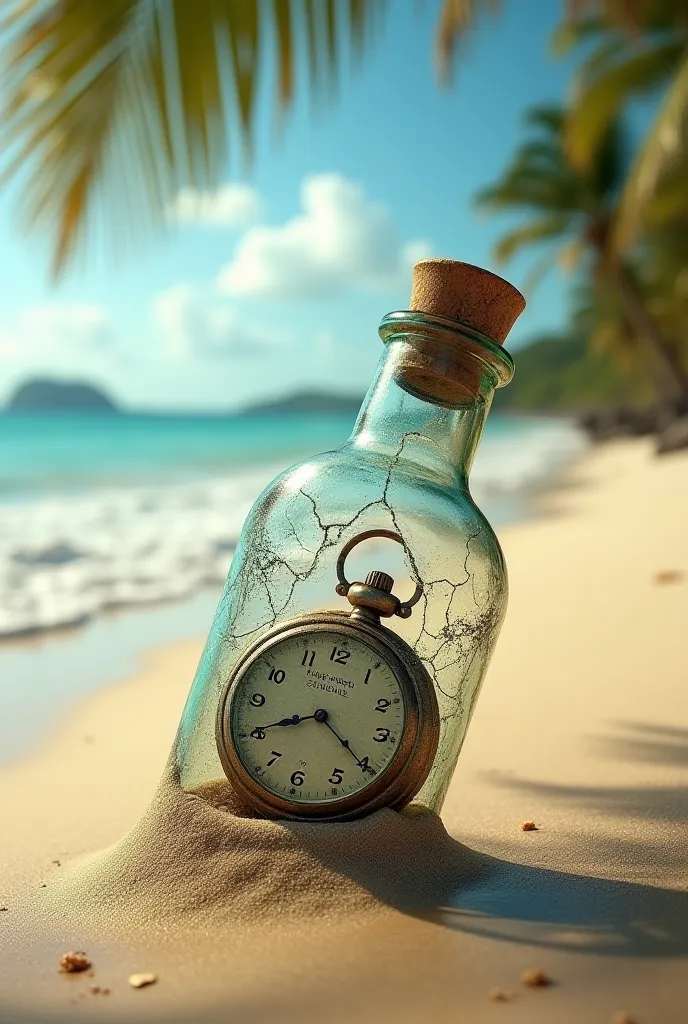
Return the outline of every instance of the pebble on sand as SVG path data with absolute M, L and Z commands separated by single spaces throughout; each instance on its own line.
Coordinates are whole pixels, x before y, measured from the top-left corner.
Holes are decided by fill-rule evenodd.
M 128 980 L 130 986 L 134 988 L 142 988 L 154 984 L 157 980 L 157 976 L 152 973 L 133 973 Z
M 534 821 L 530 820 L 522 821 L 520 826 L 522 831 L 535 831 L 539 830 Z
M 657 585 L 663 585 L 677 583 L 681 582 L 684 577 L 684 573 L 677 570 L 666 570 L 655 573 L 652 581 Z
M 85 971 L 91 967 L 91 963 L 87 956 L 84 952 L 77 952 L 71 951 L 62 955 L 60 959 L 60 971 L 67 973 L 75 973 Z
M 545 987 L 551 985 L 552 981 L 546 973 L 540 969 L 529 969 L 524 972 L 521 979 L 523 984 L 532 987 Z

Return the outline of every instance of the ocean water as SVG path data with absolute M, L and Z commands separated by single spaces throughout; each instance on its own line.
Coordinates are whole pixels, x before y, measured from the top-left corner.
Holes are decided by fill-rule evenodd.
M 354 419 L 348 413 L 325 414 L 276 414 L 208 418 L 48 414 L 0 415 L 0 638 L 18 637 L 89 622 L 109 610 L 189 598 L 209 589 L 218 591 L 227 572 L 243 521 L 257 495 L 276 473 L 305 456 L 336 447 L 348 438 Z M 530 496 L 581 452 L 586 441 L 569 420 L 492 415 L 487 424 L 471 478 L 473 495 L 491 520 L 498 525 L 530 514 Z

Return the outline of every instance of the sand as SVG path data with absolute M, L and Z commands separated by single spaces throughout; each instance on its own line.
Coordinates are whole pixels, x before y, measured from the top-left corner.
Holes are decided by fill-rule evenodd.
M 638 1024 L 685 1024 L 688 999 L 688 542 L 688 455 L 653 458 L 648 442 L 634 441 L 596 449 L 575 469 L 565 487 L 545 498 L 542 518 L 502 531 L 511 580 L 510 610 L 441 819 L 383 811 L 355 825 L 295 825 L 235 818 L 202 799 L 182 795 L 170 774 L 156 791 L 201 645 L 179 644 L 153 653 L 136 677 L 91 696 L 62 722 L 40 751 L 0 773 L 0 963 L 0 1022 L 101 1020 L 214 1022 L 409 1021 L 611 1022 L 623 1010 Z M 58 974 L 59 956 L 68 949 L 87 951 L 95 976 Z M 556 983 L 541 989 L 522 985 L 521 974 L 539 967 Z M 135 972 L 153 972 L 157 983 L 133 990 L 126 979 Z M 505 1002 L 489 998 L 493 987 L 515 993 Z M 534 820 L 537 831 L 521 831 L 524 820 Z

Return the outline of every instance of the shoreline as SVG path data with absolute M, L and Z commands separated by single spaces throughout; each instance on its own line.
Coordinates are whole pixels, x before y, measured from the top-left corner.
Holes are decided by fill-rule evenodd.
M 357 854 L 379 871 L 364 883 L 347 861 L 318 852 L 317 877 L 329 886 L 321 913 L 304 909 L 309 873 L 300 892 L 275 887 L 270 856 L 247 852 L 237 864 L 233 850 L 254 850 L 262 825 L 241 824 L 229 835 L 202 802 L 186 797 L 183 807 L 207 816 L 184 835 L 201 837 L 196 875 L 192 857 L 159 880 L 185 910 L 145 911 L 138 932 L 127 924 L 137 914 L 134 879 L 151 870 L 148 841 L 139 840 L 136 869 L 126 883 L 112 875 L 113 913 L 128 939 L 108 942 L 95 926 L 98 892 L 85 888 L 70 860 L 110 845 L 136 825 L 160 780 L 200 651 L 199 640 L 161 647 L 132 675 L 89 696 L 63 717 L 39 750 L 0 770 L 4 831 L 0 839 L 1 927 L 9 936 L 0 970 L 0 991 L 7 991 L 11 1024 L 24 1024 L 18 1009 L 41 1007 L 44 1021 L 81 1019 L 93 1002 L 70 1005 L 71 986 L 55 973 L 55 958 L 67 948 L 85 948 L 97 958 L 97 979 L 113 987 L 106 1019 L 222 1022 L 229 1011 L 240 1022 L 374 1020 L 381 1002 L 398 1020 L 456 1022 L 458 1007 L 470 1022 L 533 1024 L 609 1021 L 622 1010 L 640 1024 L 683 1024 L 688 993 L 688 889 L 685 873 L 685 821 L 688 817 L 688 693 L 685 686 L 688 559 L 684 540 L 688 490 L 688 453 L 655 459 L 644 440 L 593 448 L 568 474 L 565 485 L 543 496 L 543 516 L 499 531 L 512 582 L 509 611 L 441 816 L 450 838 L 432 840 L 428 854 L 445 858 L 448 889 L 434 909 L 402 912 L 376 890 L 404 878 L 419 906 L 433 899 L 419 846 L 392 843 L 382 858 L 363 843 Z M 157 970 L 161 981 L 141 999 L 121 982 L 129 970 Z M 556 983 L 547 991 L 527 993 L 518 978 L 528 968 L 542 968 Z M 270 826 L 264 842 L 290 842 L 299 857 L 308 858 L 291 829 Z M 253 876 L 262 896 L 260 921 L 242 895 Z M 507 1008 L 489 1000 L 492 986 L 517 991 Z M 51 899 L 60 910 L 59 920 L 34 925 Z M 168 829 L 154 858 L 175 852 Z M 31 914 L 17 893 L 32 891 Z M 531 819 L 539 830 L 523 833 L 519 823 Z M 238 881 L 228 884 L 227 872 L 239 870 Z
M 190 655 L 196 657 L 184 685 L 182 703 L 178 707 L 179 717 L 195 671 L 220 593 L 210 588 L 188 600 L 167 602 L 151 607 L 122 608 L 89 625 L 109 627 L 130 621 L 140 638 L 125 653 L 126 668 L 108 672 L 107 678 L 98 677 L 87 693 L 74 693 L 44 726 L 39 740 L 6 761 L 0 760 L 0 780 L 16 766 L 42 756 L 42 748 L 58 741 L 63 730 L 70 727 L 72 718 L 82 717 L 88 722 L 90 705 L 95 705 L 107 694 L 123 690 L 132 691 L 142 682 L 161 671 L 177 677 L 178 659 L 189 664 Z M 588 490 L 601 482 L 595 466 L 620 452 L 645 450 L 655 462 L 645 439 L 625 439 L 587 448 L 575 461 L 563 467 L 549 484 L 533 489 L 529 496 L 532 516 L 509 523 L 496 532 L 510 562 L 508 551 L 513 539 L 537 530 L 540 525 L 555 524 L 573 514 Z M 30 638 L 14 638 L 0 642 L 0 664 L 7 653 L 25 656 L 38 651 L 41 660 L 53 661 L 61 646 L 72 641 L 80 646 L 85 630 L 76 629 L 40 634 Z M 183 618 L 194 601 L 198 606 L 193 616 L 198 622 L 198 628 L 191 624 L 181 639 L 169 638 L 170 624 L 163 620 L 171 611 L 177 620 Z M 151 617 L 162 612 L 163 621 L 156 627 L 165 637 L 162 642 L 154 640 L 156 628 L 150 626 Z M 677 465 L 682 462 L 688 475 L 688 455 L 675 457 Z M 503 637 L 503 632 L 497 646 L 497 658 Z M 685 578 L 688 585 L 688 563 L 685 568 Z M 92 664 L 87 670 L 93 680 Z
M 24 440 L 28 446 L 22 466 L 6 467 L 0 504 L 0 638 L 13 642 L 89 627 L 94 622 L 137 608 L 146 609 L 177 601 L 187 601 L 222 587 L 245 519 L 257 496 L 285 466 L 299 461 L 313 441 L 300 419 L 292 435 L 287 431 L 282 443 L 263 425 L 252 439 L 236 436 L 229 447 L 216 435 L 160 436 L 138 438 L 141 463 L 131 454 L 135 437 L 108 431 L 93 441 L 102 458 L 94 463 L 91 447 L 81 451 L 76 440 L 58 432 L 57 447 L 64 473 L 74 459 L 80 469 L 76 477 L 62 479 L 60 466 L 47 465 L 33 431 Z M 488 422 L 471 478 L 478 503 L 496 525 L 530 516 L 529 493 L 582 450 L 583 436 L 573 424 L 541 416 L 522 421 L 506 415 Z M 339 416 L 325 424 L 317 442 L 325 449 L 346 441 Z M 159 476 L 148 463 L 154 454 L 170 477 Z M 21 488 L 22 483 L 36 490 L 32 498 Z
M 49 742 L 57 727 L 86 700 L 141 673 L 149 659 L 176 642 L 203 644 L 220 595 L 211 591 L 184 602 L 172 603 L 145 609 L 135 608 L 95 620 L 83 629 L 37 636 L 29 641 L 13 641 L 0 646 L 0 772 L 18 760 L 34 754 L 44 742 Z M 37 680 L 40 680 L 40 700 L 36 700 Z
M 65 624 L 58 628 L 42 628 L 23 635 L 0 636 L 0 769 L 34 750 L 51 732 L 56 722 L 85 696 L 111 686 L 137 672 L 149 654 L 173 643 L 176 637 L 204 642 L 224 585 L 218 580 L 183 596 L 126 605 L 96 614 L 83 623 Z M 585 461 L 591 447 L 587 446 L 577 455 L 570 453 L 546 475 L 516 489 L 493 494 L 478 504 L 484 509 L 498 534 L 547 515 L 549 495 L 568 488 L 570 479 L 580 461 Z M 34 678 L 49 679 L 51 684 L 43 693 L 38 723 L 32 720 L 30 729 L 25 724 L 33 702 L 30 692 Z M 106 662 L 102 662 L 98 652 L 108 650 Z M 57 684 L 60 679 L 66 681 L 63 689 Z M 526 414 L 531 420 L 544 419 Z

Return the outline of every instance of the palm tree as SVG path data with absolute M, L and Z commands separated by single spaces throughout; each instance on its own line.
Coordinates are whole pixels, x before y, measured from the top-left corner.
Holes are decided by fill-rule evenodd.
M 496 246 L 495 255 L 498 262 L 507 260 L 524 247 L 549 242 L 544 267 L 552 266 L 551 246 L 560 249 L 560 261 L 569 269 L 584 259 L 596 286 L 612 291 L 622 310 L 625 323 L 643 343 L 651 358 L 647 361 L 660 391 L 682 399 L 688 399 L 688 378 L 673 347 L 661 334 L 646 305 L 641 283 L 630 261 L 616 258 L 610 245 L 618 196 L 623 184 L 626 163 L 624 142 L 618 123 L 611 124 L 596 151 L 594 164 L 584 173 L 571 166 L 564 152 L 565 109 L 552 106 L 534 108 L 525 117 L 531 136 L 520 146 L 503 175 L 495 184 L 481 191 L 476 199 L 479 206 L 490 211 L 518 210 L 530 215 L 525 223 L 507 233 Z
M 345 54 L 360 52 L 386 5 L 384 0 L 75 0 L 0 0 L 0 25 L 7 41 L 0 53 L 4 75 L 1 110 L 4 165 L 0 183 L 19 178 L 26 224 L 53 232 L 53 271 L 57 275 L 66 267 L 88 222 L 100 217 L 108 239 L 161 222 L 167 202 L 185 184 L 204 190 L 218 183 L 237 140 L 249 154 L 261 62 L 270 59 L 275 86 L 272 103 L 279 116 L 287 110 L 295 93 L 299 55 L 306 56 L 305 81 L 318 96 L 335 82 Z M 583 165 L 589 160 L 614 113 L 637 87 L 660 80 L 669 57 L 676 72 L 660 117 L 638 161 L 621 206 L 619 238 L 631 239 L 646 199 L 675 155 L 688 93 L 684 0 L 561 0 L 569 16 L 563 33 L 568 41 L 606 32 L 598 57 L 586 63 L 590 88 L 583 90 L 578 106 L 580 133 L 571 121 L 571 150 Z M 440 75 L 447 80 L 455 52 L 481 15 L 498 13 L 501 0 L 435 0 L 439 7 L 436 49 Z M 624 62 L 631 45 L 628 34 L 641 31 L 650 56 Z M 615 98 L 602 104 L 603 119 L 587 116 L 608 93 Z M 668 44 L 661 32 L 669 26 L 673 35 Z M 609 48 L 609 32 L 618 30 L 613 47 Z
M 684 0 L 579 0 L 570 5 L 570 18 L 559 34 L 560 49 L 583 43 L 589 52 L 592 41 L 596 44 L 582 64 L 567 125 L 567 153 L 576 167 L 583 169 L 591 166 L 609 125 L 636 99 L 661 94 L 659 107 L 633 160 L 620 198 L 612 243 L 619 252 L 627 251 L 637 238 L 645 221 L 649 205 L 667 177 L 685 159 L 688 121 L 688 9 Z M 684 206 L 688 201 L 688 187 L 684 189 L 680 200 Z
M 1 180 L 21 179 L 26 220 L 30 226 L 48 227 L 54 233 L 53 270 L 59 274 L 72 256 L 87 216 L 107 213 L 108 238 L 118 226 L 128 229 L 162 219 L 166 204 L 184 184 L 203 190 L 217 184 L 226 167 L 231 141 L 249 152 L 261 63 L 270 58 L 275 82 L 273 106 L 282 114 L 291 102 L 296 86 L 298 57 L 303 54 L 307 81 L 317 95 L 333 84 L 345 53 L 359 53 L 384 5 L 384 0 L 49 0 L 0 0 L 0 25 L 7 40 L 0 57 L 3 70 L 2 151 L 6 158 Z
M 684 204 L 682 210 L 675 211 L 675 191 L 669 186 L 666 197 L 660 192 L 648 210 L 649 227 L 643 247 L 643 260 L 650 311 L 664 333 L 677 338 L 684 351 L 688 351 L 688 207 Z M 688 175 L 688 170 L 684 168 L 680 176 L 685 180 Z
M 20 178 L 25 220 L 29 227 L 47 228 L 53 233 L 53 273 L 59 275 L 72 257 L 87 220 L 104 220 L 107 239 L 161 222 L 167 202 L 186 184 L 201 190 L 214 187 L 226 169 L 230 149 L 238 142 L 250 154 L 255 102 L 262 64 L 270 59 L 275 86 L 272 103 L 278 116 L 288 109 L 296 89 L 300 56 L 304 57 L 306 82 L 316 96 L 331 91 L 345 56 L 359 54 L 386 7 L 386 0 L 0 0 L 0 25 L 7 41 L 0 54 L 4 77 L 2 93 L 2 148 L 5 159 L 0 182 Z M 496 11 L 500 0 L 438 0 L 437 52 L 441 72 L 447 77 L 451 58 L 480 10 Z

